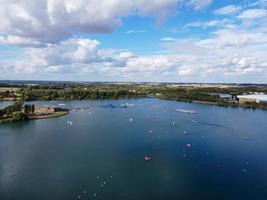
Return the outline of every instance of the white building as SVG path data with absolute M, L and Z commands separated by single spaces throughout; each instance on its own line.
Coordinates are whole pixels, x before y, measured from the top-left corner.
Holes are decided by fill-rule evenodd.
M 237 98 L 238 98 L 240 103 L 247 103 L 245 102 L 254 103 L 252 102 L 261 103 L 267 103 L 267 95 L 263 94 L 250 94 L 248 95 L 238 95 Z

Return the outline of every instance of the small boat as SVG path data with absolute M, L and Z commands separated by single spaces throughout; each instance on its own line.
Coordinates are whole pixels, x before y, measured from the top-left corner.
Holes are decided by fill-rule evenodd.
M 72 125 L 74 123 L 71 121 L 67 121 L 67 124 Z
M 152 158 L 148 156 L 145 156 L 144 159 L 146 161 L 150 161 Z
M 184 135 L 188 135 L 189 133 L 186 131 L 184 131 Z
M 152 129 L 148 131 L 150 132 L 148 133 L 153 134 L 154 132 L 154 130 Z
M 191 114 L 196 114 L 196 111 L 189 110 L 181 109 L 176 109 L 177 112 L 179 112 Z
M 191 148 L 193 146 L 190 144 L 185 145 L 189 148 Z
M 251 138 L 247 136 L 246 137 L 245 135 L 244 140 L 251 140 Z

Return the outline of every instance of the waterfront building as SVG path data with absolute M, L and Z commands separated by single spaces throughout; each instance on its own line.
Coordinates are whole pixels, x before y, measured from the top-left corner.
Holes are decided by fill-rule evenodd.
M 267 103 L 267 95 L 263 94 L 250 94 L 246 95 L 238 95 L 237 98 L 238 98 L 240 103 Z

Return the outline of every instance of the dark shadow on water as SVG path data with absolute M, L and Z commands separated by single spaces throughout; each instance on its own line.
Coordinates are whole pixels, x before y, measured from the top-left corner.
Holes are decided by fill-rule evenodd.
M 219 124 L 207 122 L 198 121 L 194 120 L 192 120 L 193 123 L 197 123 L 198 124 L 210 126 L 222 128 L 229 129 L 231 128 L 227 127 L 226 127 Z

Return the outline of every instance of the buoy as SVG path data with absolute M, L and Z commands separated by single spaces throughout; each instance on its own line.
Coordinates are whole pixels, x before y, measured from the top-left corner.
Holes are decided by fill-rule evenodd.
M 145 156 L 144 159 L 145 161 L 149 161 L 153 158 L 146 156 Z
M 250 140 L 250 139 L 247 135 L 246 137 L 245 135 L 244 140 Z

